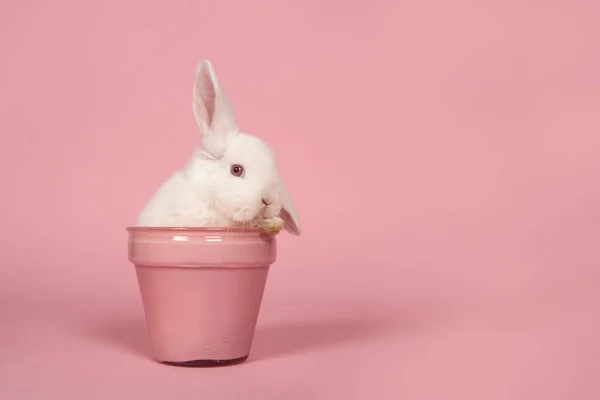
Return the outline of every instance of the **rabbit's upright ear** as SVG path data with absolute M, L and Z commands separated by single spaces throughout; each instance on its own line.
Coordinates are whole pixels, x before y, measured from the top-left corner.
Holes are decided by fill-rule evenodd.
M 300 222 L 299 218 L 287 189 L 282 182 L 280 188 L 280 193 L 282 205 L 280 216 L 284 222 L 284 229 L 290 233 L 297 236 L 301 235 L 301 229 Z
M 198 63 L 196 68 L 193 92 L 193 109 L 195 117 L 203 135 L 203 144 L 205 148 L 209 153 L 216 158 L 222 157 L 226 144 L 228 135 L 237 133 L 238 129 L 233 110 L 229 101 L 222 89 L 218 80 L 214 69 L 210 60 L 204 59 Z

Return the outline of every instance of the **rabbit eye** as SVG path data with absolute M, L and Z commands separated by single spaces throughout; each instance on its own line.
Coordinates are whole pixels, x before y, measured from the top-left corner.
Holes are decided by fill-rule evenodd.
M 233 176 L 237 177 L 241 177 L 244 173 L 244 167 L 238 164 L 234 164 L 233 166 L 232 164 L 230 171 Z

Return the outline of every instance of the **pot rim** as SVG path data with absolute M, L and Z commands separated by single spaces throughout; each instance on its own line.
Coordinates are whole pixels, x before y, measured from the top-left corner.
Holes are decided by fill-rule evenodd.
M 229 232 L 252 233 L 256 233 L 264 231 L 260 228 L 226 227 L 168 227 L 146 226 L 129 226 L 125 228 L 129 232 Z

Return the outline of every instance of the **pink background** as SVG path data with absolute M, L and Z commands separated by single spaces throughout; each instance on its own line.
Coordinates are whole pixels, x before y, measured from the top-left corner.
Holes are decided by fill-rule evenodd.
M 508 0 L 404 1 L 265 0 L 163 1 L 78 1 L 4 0 L 0 6 L 0 121 L 1 141 L 0 392 L 1 399 L 411 399 L 544 399 L 600 399 L 599 253 L 596 248 L 600 231 L 600 3 L 595 0 L 531 1 Z M 225 369 L 193 370 L 163 366 L 152 361 L 134 269 L 126 260 L 126 227 L 161 181 L 186 160 L 199 136 L 191 111 L 191 87 L 196 61 L 210 57 L 236 110 L 242 127 L 270 141 L 280 156 L 282 173 L 303 220 L 303 237 L 280 236 L 279 259 L 270 276 L 251 358 L 246 364 Z

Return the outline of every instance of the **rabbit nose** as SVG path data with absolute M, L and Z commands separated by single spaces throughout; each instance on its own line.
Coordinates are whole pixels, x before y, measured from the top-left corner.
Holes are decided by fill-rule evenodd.
M 268 206 L 269 204 L 263 197 L 262 201 L 263 205 Z

